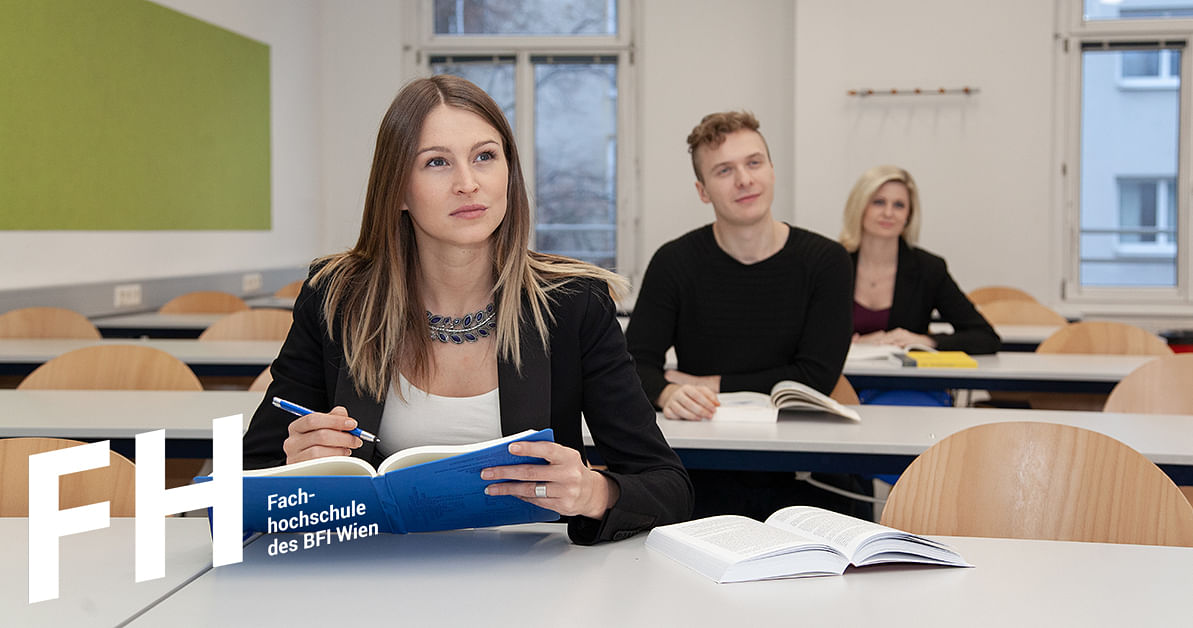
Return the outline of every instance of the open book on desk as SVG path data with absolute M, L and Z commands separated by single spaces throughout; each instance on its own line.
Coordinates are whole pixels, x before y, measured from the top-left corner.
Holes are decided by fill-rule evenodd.
M 846 359 L 846 363 L 861 363 L 875 361 L 889 361 L 894 357 L 906 355 L 909 351 L 936 352 L 936 349 L 924 345 L 914 344 L 903 347 L 892 345 L 861 343 L 856 342 L 851 344 Z
M 509 454 L 508 445 L 515 441 L 553 441 L 552 429 L 530 430 L 499 439 L 467 445 L 428 445 L 399 451 L 386 458 L 376 470 L 359 458 L 344 456 L 327 457 L 265 469 L 244 471 L 243 513 L 245 532 L 302 532 L 336 528 L 377 525 L 377 531 L 397 533 L 420 532 L 558 520 L 559 514 L 511 496 L 487 496 L 483 488 L 494 481 L 480 478 L 482 468 L 515 464 L 546 464 L 543 459 Z
M 780 410 L 825 412 L 847 418 L 854 421 L 860 421 L 860 417 L 856 411 L 848 407 L 804 384 L 789 380 L 784 380 L 775 384 L 769 395 L 755 392 L 734 392 L 717 394 L 720 405 L 712 417 L 714 421 L 733 421 L 772 422 L 776 421 Z
M 955 551 L 936 541 L 849 516 L 810 506 L 792 506 L 777 511 L 763 523 L 743 516 L 722 515 L 658 527 L 650 532 L 645 545 L 720 583 L 822 575 L 841 575 L 850 564 L 858 567 L 891 562 L 919 563 L 948 566 L 971 566 Z

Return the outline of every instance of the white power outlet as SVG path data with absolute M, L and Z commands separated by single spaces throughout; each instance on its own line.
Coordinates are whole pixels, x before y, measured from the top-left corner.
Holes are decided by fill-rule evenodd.
M 258 291 L 262 288 L 263 282 L 263 276 L 259 273 L 247 273 L 242 276 L 242 292 L 246 293 L 250 293 Z
M 136 307 L 142 305 L 142 289 L 140 284 L 124 284 L 115 286 L 114 293 L 114 307 L 118 308 L 131 307 Z

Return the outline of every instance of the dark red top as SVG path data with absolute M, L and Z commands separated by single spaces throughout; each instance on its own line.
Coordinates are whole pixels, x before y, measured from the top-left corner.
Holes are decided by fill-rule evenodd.
M 854 332 L 863 335 L 878 331 L 882 331 L 886 330 L 890 313 L 890 308 L 879 310 L 871 310 L 854 301 L 853 306 L 853 324 Z

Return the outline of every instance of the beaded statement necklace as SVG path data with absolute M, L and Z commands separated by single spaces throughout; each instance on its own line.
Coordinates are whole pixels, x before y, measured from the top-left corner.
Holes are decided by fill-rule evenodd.
M 456 318 L 435 314 L 426 310 L 432 340 L 444 343 L 459 344 L 476 342 L 481 338 L 488 337 L 493 334 L 496 327 L 495 305 L 492 301 L 482 310 Z

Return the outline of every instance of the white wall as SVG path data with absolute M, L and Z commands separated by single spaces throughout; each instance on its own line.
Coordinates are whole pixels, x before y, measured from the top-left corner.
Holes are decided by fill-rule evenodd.
M 353 0 L 349 2 L 324 2 L 320 4 L 321 57 L 318 61 L 322 80 L 318 91 L 321 110 L 321 153 L 319 157 L 323 186 L 320 246 L 327 253 L 343 250 L 355 244 L 358 235 L 366 188 L 376 136 L 382 116 L 405 81 L 402 70 L 403 4 L 389 0 Z
M 652 253 L 662 244 L 714 219 L 712 208 L 699 200 L 694 185 L 695 180 L 686 146 L 686 136 L 705 114 L 719 111 L 745 109 L 752 111 L 759 119 L 776 167 L 775 216 L 782 220 L 794 220 L 793 199 L 797 199 L 789 176 L 794 164 L 793 138 L 794 42 L 792 35 L 794 4 L 788 0 L 739 0 L 731 3 L 708 0 L 647 0 L 638 3 L 640 31 L 636 34 L 637 54 L 640 164 L 640 230 L 635 281 L 639 280 Z
M 270 45 L 271 84 L 272 226 L 271 231 L 200 232 L 68 232 L 60 231 L 26 232 L 0 231 L 0 267 L 7 270 L 0 275 L 0 290 L 114 280 L 200 274 L 258 268 L 272 268 L 306 264 L 319 250 L 321 175 L 317 90 L 320 70 L 316 3 L 312 0 L 159 0 L 158 3 Z
M 907 166 L 920 182 L 925 214 L 922 245 L 946 257 L 962 288 L 1005 282 L 1026 288 L 1047 303 L 1058 302 L 1060 238 L 1053 182 L 1053 3 L 1034 0 L 1009 0 L 994 7 L 976 0 L 906 0 L 896 3 L 855 0 L 747 0 L 731 3 L 702 0 L 650 0 L 637 3 L 636 39 L 639 236 L 635 280 L 657 246 L 711 220 L 712 210 L 697 199 L 684 139 L 703 114 L 742 107 L 758 114 L 778 171 L 775 210 L 777 217 L 834 237 L 839 228 L 841 205 L 857 175 L 872 164 L 891 162 Z M 21 271 L 2 274 L 0 289 L 138 277 L 154 277 L 305 264 L 315 256 L 352 245 L 356 237 L 376 129 L 382 113 L 408 74 L 402 72 L 403 36 L 413 2 L 288 0 L 159 0 L 164 4 L 271 45 L 274 226 L 270 232 L 204 233 L 142 232 L 0 232 L 0 266 Z M 976 86 L 982 93 L 971 97 L 850 98 L 844 92 L 855 87 L 931 87 Z
M 1053 3 L 1036 0 L 1008 0 L 995 4 L 971 0 L 905 0 L 897 3 L 860 0 L 807 0 L 797 3 L 795 23 L 795 162 L 797 223 L 834 236 L 839 230 L 844 200 L 857 177 L 870 166 L 890 162 L 907 168 L 918 181 L 924 213 L 920 245 L 945 257 L 955 278 L 964 290 L 990 284 L 1010 284 L 1029 291 L 1047 305 L 1059 303 L 1059 250 L 1062 244 L 1054 198 L 1053 55 Z M 849 97 L 846 90 L 858 88 L 968 87 L 982 90 L 974 96 Z

